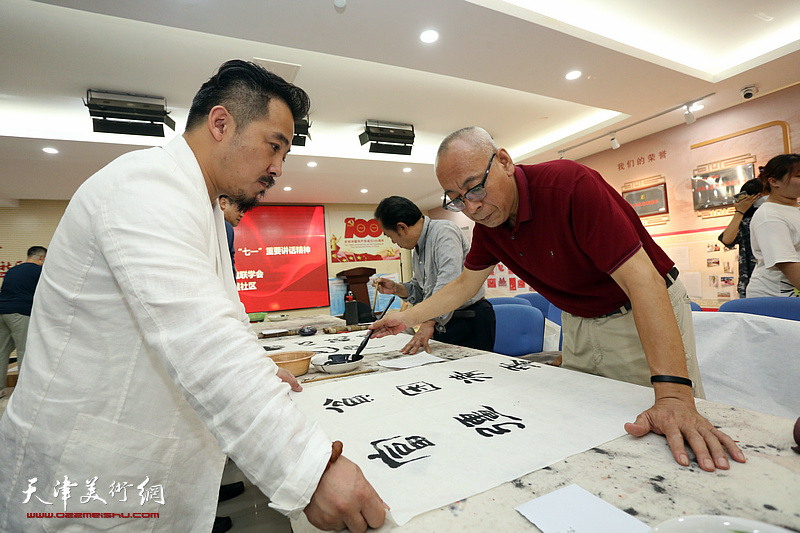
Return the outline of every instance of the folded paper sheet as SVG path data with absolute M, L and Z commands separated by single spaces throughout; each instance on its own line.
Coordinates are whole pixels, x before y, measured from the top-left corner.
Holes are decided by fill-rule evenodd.
M 481 492 L 625 434 L 623 426 L 653 404 L 652 389 L 494 354 L 488 354 L 460 360 L 308 387 L 301 393 L 291 393 L 302 412 L 322 425 L 330 437 L 344 442 L 344 455 L 356 462 L 387 504 L 396 523 L 402 525 L 415 516 Z

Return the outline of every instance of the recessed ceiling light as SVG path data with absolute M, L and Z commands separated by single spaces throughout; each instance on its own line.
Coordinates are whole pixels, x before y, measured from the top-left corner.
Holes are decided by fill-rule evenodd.
M 313 168 L 317 166 L 317 163 L 313 161 L 311 161 L 307 163 L 307 166 Z
M 408 173 L 412 171 L 413 170 L 409 167 L 406 167 L 401 170 L 405 173 Z
M 293 189 L 289 186 L 287 186 L 282 189 L 285 191 L 290 191 Z
M 361 189 L 360 192 L 363 193 L 367 193 L 368 191 L 368 189 Z
M 425 30 L 420 35 L 420 40 L 425 43 L 429 44 L 437 41 L 439 37 L 438 31 L 433 30 Z
M 49 154 L 58 154 L 59 152 L 59 150 L 55 148 L 51 147 L 44 147 L 46 148 L 42 148 L 42 151 Z
M 582 74 L 581 71 L 577 70 L 573 70 L 566 74 L 566 76 L 565 76 L 567 80 L 574 80 L 580 78 Z

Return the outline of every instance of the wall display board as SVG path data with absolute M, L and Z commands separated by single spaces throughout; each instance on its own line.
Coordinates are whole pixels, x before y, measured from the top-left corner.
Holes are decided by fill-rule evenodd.
M 484 491 L 626 434 L 623 426 L 653 404 L 652 390 L 644 387 L 495 354 L 488 354 L 416 368 L 353 378 L 349 380 L 306 387 L 302 393 L 291 393 L 293 400 L 310 419 L 320 423 L 330 438 L 344 442 L 344 455 L 359 465 L 366 477 L 389 506 L 393 520 L 401 526 L 415 516 Z
M 235 231 L 235 262 L 239 295 L 248 312 L 266 312 L 328 306 L 329 302 L 324 214 L 323 206 L 259 206 L 245 214 Z
M 692 193 L 695 210 L 713 208 L 733 204 L 734 200 L 733 196 L 747 180 L 755 178 L 754 162 L 702 172 L 695 171 L 692 181 Z
M 398 246 L 394 245 L 388 237 L 384 236 L 379 224 L 369 212 L 346 212 L 329 215 L 329 242 L 331 263 L 338 263 L 389 260 L 400 260 L 400 250 Z
M 680 272 L 680 278 L 686 287 L 691 299 L 705 308 L 716 308 L 725 301 L 738 298 L 737 288 L 738 276 L 738 246 L 729 250 L 718 241 L 718 237 L 725 228 L 723 226 L 704 230 L 699 230 L 653 235 L 655 241 L 675 263 Z

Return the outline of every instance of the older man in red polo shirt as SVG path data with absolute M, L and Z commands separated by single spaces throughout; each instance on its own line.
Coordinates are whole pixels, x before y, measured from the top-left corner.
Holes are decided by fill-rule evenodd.
M 649 236 L 631 206 L 594 170 L 565 159 L 534 165 L 515 165 L 506 149 L 499 149 L 485 130 L 471 126 L 448 135 L 439 147 L 436 164 L 437 178 L 445 191 L 444 208 L 462 212 L 476 223 L 471 249 L 461 275 L 422 304 L 373 324 L 377 336 L 392 334 L 458 307 L 479 289 L 498 262 L 502 262 L 563 311 L 563 367 L 654 387 L 655 405 L 624 427 L 631 435 L 642 436 L 651 431 L 666 435 L 676 461 L 687 467 L 690 463 L 684 440 L 691 446 L 702 470 L 729 469 L 726 451 L 738 462 L 746 461 L 742 452 L 730 437 L 715 428 L 695 409 L 694 396 L 703 397 L 695 351 L 689 299 L 672 261 Z

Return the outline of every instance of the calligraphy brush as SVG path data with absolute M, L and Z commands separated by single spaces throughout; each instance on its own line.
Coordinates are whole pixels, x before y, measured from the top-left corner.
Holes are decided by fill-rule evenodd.
M 352 356 L 347 359 L 347 361 L 352 361 L 357 360 L 357 358 L 365 348 L 368 341 L 373 334 L 374 330 L 369 330 L 359 346 L 356 352 Z M 381 314 L 378 320 L 382 319 L 385 314 L 394 301 L 397 296 L 393 296 L 389 302 L 386 307 Z

